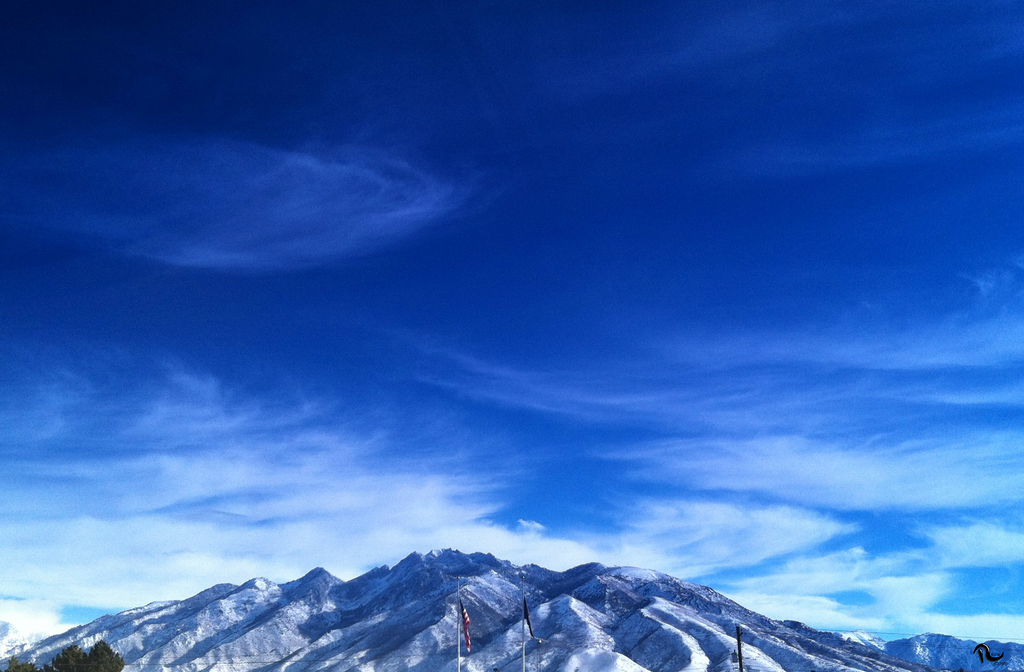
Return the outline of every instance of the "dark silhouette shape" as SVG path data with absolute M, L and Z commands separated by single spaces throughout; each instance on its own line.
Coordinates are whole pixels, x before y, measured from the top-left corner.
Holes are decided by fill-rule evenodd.
M 987 660 L 990 662 L 995 662 L 1001 659 L 1006 654 L 1001 653 L 997 656 L 992 656 L 988 644 L 982 643 L 975 647 L 974 651 L 979 657 L 979 662 L 983 662 Z

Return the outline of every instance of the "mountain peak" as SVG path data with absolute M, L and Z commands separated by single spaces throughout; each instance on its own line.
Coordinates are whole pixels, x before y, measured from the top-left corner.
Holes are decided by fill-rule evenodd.
M 857 642 L 881 651 L 885 650 L 886 641 L 877 635 L 861 630 L 856 630 L 854 631 L 839 633 L 844 640 Z
M 327 579 L 332 579 L 339 580 L 322 567 L 315 567 L 298 580 L 300 582 L 310 582 Z
M 262 592 L 272 590 L 278 587 L 277 584 L 265 578 L 258 577 L 249 580 L 239 587 L 241 589 L 254 589 Z
M 401 573 L 412 571 L 420 567 L 427 567 L 453 577 L 460 576 L 465 577 L 476 576 L 485 572 L 490 569 L 508 569 L 514 567 L 511 563 L 498 559 L 491 554 L 478 552 L 466 553 L 456 549 L 447 548 L 432 550 L 426 554 L 415 552 L 408 555 L 393 567 L 393 571 Z
M 281 589 L 290 594 L 294 594 L 299 591 L 321 590 L 319 591 L 329 590 L 334 587 L 344 584 L 344 581 L 336 577 L 322 567 L 316 567 L 298 579 L 281 585 Z

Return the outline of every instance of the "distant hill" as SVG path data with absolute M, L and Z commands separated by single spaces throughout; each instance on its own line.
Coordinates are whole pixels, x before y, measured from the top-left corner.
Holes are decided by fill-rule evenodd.
M 1014 643 L 1005 643 L 992 640 L 981 642 L 939 634 L 929 633 L 887 642 L 862 631 L 843 633 L 844 638 L 861 642 L 904 660 L 949 670 L 984 670 L 1005 671 L 1024 670 L 1024 644 Z M 997 661 L 980 660 L 974 649 L 981 643 L 987 644 L 993 657 L 1003 656 Z

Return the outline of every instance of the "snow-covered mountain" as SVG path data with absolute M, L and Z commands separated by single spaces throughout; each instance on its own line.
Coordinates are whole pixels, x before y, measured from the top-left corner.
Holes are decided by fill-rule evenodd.
M 1016 643 L 1005 643 L 992 640 L 983 643 L 989 648 L 990 656 L 1000 659 L 996 661 L 982 660 L 974 650 L 981 642 L 939 634 L 930 633 L 886 642 L 876 638 L 869 640 L 859 638 L 863 642 L 900 659 L 949 670 L 1024 670 L 1024 644 Z M 845 633 L 845 637 L 857 637 L 859 633 Z
M 885 644 L 885 640 L 878 636 L 863 630 L 857 630 L 848 632 L 840 633 L 845 640 L 856 642 L 884 651 Z
M 773 620 L 748 610 L 711 589 L 648 570 L 587 564 L 561 573 L 530 565 L 518 567 L 489 555 L 444 551 L 409 556 L 392 568 L 380 567 L 346 583 L 320 568 L 295 581 L 279 585 L 261 578 L 240 585 L 219 584 L 183 601 L 155 603 L 99 619 L 15 652 L 21 659 L 44 663 L 66 646 L 77 644 L 85 649 L 103 638 L 122 654 L 128 664 L 143 672 L 306 672 L 360 670 L 376 672 L 455 672 L 458 631 L 456 577 L 462 577 L 462 600 L 472 620 L 473 651 L 462 659 L 467 672 L 515 672 L 521 668 L 520 653 L 523 640 L 521 580 L 523 576 L 536 638 L 525 643 L 529 672 L 732 672 L 738 668 L 735 658 L 737 625 L 743 630 L 743 658 L 747 672 L 830 672 L 850 669 L 877 672 L 931 672 L 927 667 L 899 659 L 836 633 L 815 630 L 798 622 Z
M 7 652 L 15 649 L 24 648 L 30 640 L 20 634 L 12 624 L 5 621 L 0 621 L 0 659 L 7 658 Z

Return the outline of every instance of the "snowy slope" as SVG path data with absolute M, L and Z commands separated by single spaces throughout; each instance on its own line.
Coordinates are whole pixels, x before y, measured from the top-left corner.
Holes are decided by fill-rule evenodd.
M 830 672 L 849 669 L 876 672 L 927 672 L 929 668 L 903 661 L 835 633 L 818 631 L 796 622 L 773 620 L 748 610 L 710 589 L 647 570 L 586 565 L 558 573 L 532 565 L 518 567 L 489 555 L 447 551 L 411 555 L 392 568 L 381 567 L 345 583 L 320 568 L 295 581 L 279 585 L 265 579 L 254 579 L 240 586 L 218 585 L 184 601 L 156 603 L 99 619 L 15 652 L 22 658 L 44 663 L 69 644 L 87 647 L 103 638 L 125 657 L 130 672 L 300 672 L 362 670 L 377 672 L 455 672 L 458 624 L 455 594 L 456 577 L 463 577 L 462 599 L 472 620 L 473 651 L 462 659 L 466 672 L 521 671 L 522 623 L 520 576 L 524 576 L 536 638 L 525 643 L 529 672 L 734 672 L 735 630 L 742 627 L 745 669 L 749 672 Z

